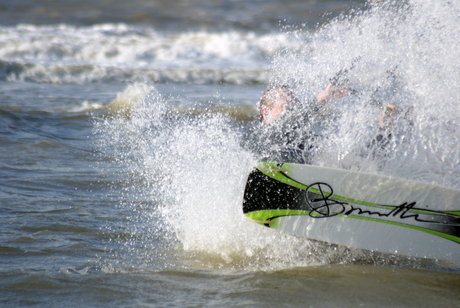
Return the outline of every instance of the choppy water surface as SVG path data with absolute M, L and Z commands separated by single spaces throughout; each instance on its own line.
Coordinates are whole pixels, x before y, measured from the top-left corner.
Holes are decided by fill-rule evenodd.
M 460 6 L 454 2 L 413 0 L 404 2 L 292 1 L 235 1 L 181 2 L 177 5 L 163 1 L 87 2 L 0 2 L 0 262 L 0 306 L 84 307 L 188 306 L 413 307 L 453 307 L 460 304 L 460 277 L 458 264 L 385 255 L 316 243 L 255 225 L 243 216 L 241 206 L 246 176 L 258 158 L 241 147 L 243 134 L 258 124 L 257 102 L 268 83 L 289 84 L 302 101 L 318 93 L 341 68 L 355 64 L 344 77 L 359 93 L 329 105 L 324 122 L 327 139 L 313 159 L 314 164 L 394 176 L 460 189 L 459 111 L 460 90 L 454 82 L 459 79 Z M 408 118 L 394 124 L 393 139 L 385 153 L 376 153 L 367 145 L 375 134 L 379 109 L 372 102 L 394 103 L 409 112 Z

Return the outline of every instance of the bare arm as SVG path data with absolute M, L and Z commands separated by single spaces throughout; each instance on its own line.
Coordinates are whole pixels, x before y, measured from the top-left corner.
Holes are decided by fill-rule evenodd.
M 322 104 L 326 104 L 328 101 L 335 100 L 347 96 L 351 94 L 351 89 L 347 86 L 342 84 L 342 85 L 335 86 L 331 83 L 329 83 L 324 91 L 317 95 L 316 98 L 318 102 Z

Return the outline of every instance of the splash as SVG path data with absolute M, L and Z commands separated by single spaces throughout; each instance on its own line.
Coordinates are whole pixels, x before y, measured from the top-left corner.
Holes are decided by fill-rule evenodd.
M 359 94 L 328 105 L 329 117 L 324 120 L 325 131 L 328 135 L 314 159 L 314 164 L 385 174 L 456 188 L 460 188 L 460 155 L 458 145 L 460 110 L 456 107 L 459 100 L 460 90 L 451 84 L 460 77 L 459 28 L 460 5 L 449 2 L 424 2 L 415 0 L 402 3 L 390 1 L 371 3 L 367 11 L 358 11 L 337 19 L 313 33 L 292 29 L 286 35 L 303 44 L 303 48 L 281 48 L 274 58 L 271 83 L 290 84 L 299 98 L 306 99 L 320 92 L 337 71 L 358 59 L 352 69 L 342 76 L 340 82 L 348 82 Z M 138 84 L 128 88 L 120 97 L 129 102 L 130 117 L 118 111 L 96 120 L 96 132 L 103 136 L 99 147 L 104 155 L 118 163 L 127 181 L 121 185 L 125 193 L 119 208 L 130 218 L 119 227 L 131 230 L 120 240 L 128 251 L 124 255 L 124 262 L 131 264 L 136 257 L 144 265 L 163 260 L 159 267 L 163 268 L 173 260 L 181 266 L 217 269 L 261 269 L 266 270 L 342 262 L 374 263 L 372 254 L 364 255 L 342 247 L 325 246 L 258 226 L 246 219 L 241 212 L 242 197 L 247 174 L 255 163 L 253 155 L 240 148 L 241 136 L 230 117 L 218 112 L 189 112 L 176 112 L 153 87 Z M 406 118 L 397 119 L 391 128 L 392 138 L 384 148 L 373 147 L 372 142 L 378 130 L 379 108 L 391 102 L 409 113 Z
M 320 92 L 337 72 L 354 64 L 352 69 L 340 77 L 340 82 L 348 82 L 359 94 L 329 104 L 332 114 L 328 122 L 328 142 L 322 144 L 321 155 L 316 156 L 315 164 L 386 174 L 456 188 L 460 188 L 459 149 L 458 144 L 460 111 L 457 107 L 460 97 L 460 90 L 453 81 L 460 78 L 459 61 L 459 20 L 460 4 L 449 1 L 414 1 L 394 1 L 370 2 L 368 10 L 355 12 L 341 17 L 312 33 L 299 29 L 289 30 L 290 35 L 297 40 L 303 40 L 305 47 L 302 51 L 286 49 L 276 55 L 273 64 L 272 83 L 291 85 L 300 97 L 307 99 Z M 386 134 L 392 136 L 385 148 L 372 147 L 372 141 L 378 133 L 379 107 L 385 107 L 389 103 L 394 104 L 403 110 L 405 117 L 400 117 Z
M 122 167 L 118 170 L 125 174 L 126 182 L 121 184 L 124 192 L 119 207 L 128 218 L 121 228 L 127 230 L 111 243 L 119 243 L 112 251 L 113 256 L 122 260 L 121 264 L 140 267 L 155 264 L 162 268 L 173 261 L 185 267 L 218 269 L 274 269 L 323 263 L 327 260 L 342 258 L 344 252 L 336 247 L 326 248 L 311 242 L 264 228 L 251 222 L 243 216 L 241 206 L 246 178 L 255 163 L 252 154 L 245 151 L 240 146 L 241 138 L 240 133 L 234 129 L 234 122 L 224 113 L 178 113 L 168 105 L 167 99 L 160 96 L 154 87 L 136 84 L 130 86 L 116 98 L 122 97 L 131 102 L 128 118 L 124 109 L 96 120 L 96 133 L 103 135 L 99 147 L 104 156 L 116 161 Z M 117 230 L 116 226 L 109 226 L 110 232 Z M 160 258 L 164 263 L 158 265 Z M 120 265 L 110 264 L 112 268 Z

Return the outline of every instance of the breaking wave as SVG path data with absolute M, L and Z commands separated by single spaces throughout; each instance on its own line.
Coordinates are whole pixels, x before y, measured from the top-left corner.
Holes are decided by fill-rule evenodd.
M 178 33 L 160 32 L 148 27 L 138 27 L 121 24 L 105 24 L 87 27 L 76 27 L 67 25 L 49 26 L 20 25 L 13 27 L 0 27 L 0 80 L 11 81 L 24 81 L 54 83 L 77 83 L 123 81 L 152 81 L 158 83 L 174 83 L 215 84 L 219 83 L 242 84 L 265 83 L 267 79 L 271 56 L 277 52 L 277 46 L 299 48 L 296 43 L 288 40 L 284 34 L 267 34 L 243 33 L 232 30 L 218 33 L 206 32 L 190 32 Z

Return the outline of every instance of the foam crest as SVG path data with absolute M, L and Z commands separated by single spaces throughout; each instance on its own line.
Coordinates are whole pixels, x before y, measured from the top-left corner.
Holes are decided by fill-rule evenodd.
M 296 42 L 286 40 L 283 34 L 265 34 L 245 33 L 232 30 L 217 33 L 203 31 L 178 33 L 160 32 L 148 27 L 138 27 L 121 24 L 107 24 L 88 27 L 76 27 L 67 25 L 49 26 L 19 25 L 15 27 L 0 27 L 0 57 L 3 61 L 0 65 L 0 79 L 11 81 L 28 81 L 58 83 L 79 83 L 118 80 L 143 81 L 147 79 L 162 82 L 220 83 L 225 82 L 243 84 L 254 82 L 266 82 L 267 78 L 262 76 L 269 67 L 269 59 L 276 51 L 274 41 L 278 41 L 285 46 L 295 46 Z
M 264 84 L 268 81 L 269 69 L 204 69 L 199 67 L 171 69 L 136 69 L 98 66 L 57 64 L 44 65 L 40 64 L 21 64 L 17 62 L 10 62 L 0 61 L 0 80 L 12 82 L 32 82 L 58 84 L 81 84 L 105 82 L 148 82 L 182 84 L 226 84 L 241 85 Z
M 151 86 L 145 84 L 139 83 L 135 83 L 137 84 L 128 85 L 126 89 L 122 93 L 118 93 L 116 98 L 109 104 L 104 107 L 110 115 L 111 114 L 122 115 L 129 116 L 136 103 L 143 100 L 148 94 L 157 90 Z

